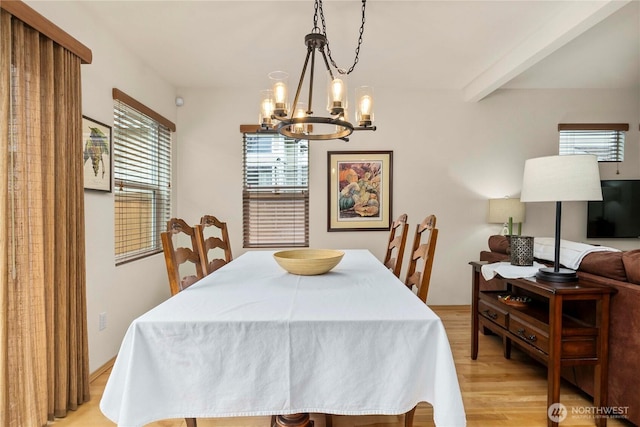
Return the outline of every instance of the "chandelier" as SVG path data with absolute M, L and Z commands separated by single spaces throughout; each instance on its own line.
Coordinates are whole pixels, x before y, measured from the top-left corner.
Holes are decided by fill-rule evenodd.
M 348 110 L 346 76 L 352 72 L 358 62 L 365 21 L 366 0 L 362 0 L 362 21 L 353 65 L 347 70 L 338 67 L 332 57 L 326 32 L 325 20 L 321 0 L 315 0 L 313 27 L 312 31 L 304 37 L 307 51 L 305 60 L 292 105 L 288 101 L 288 74 L 278 70 L 269 74 L 272 88 L 261 92 L 260 115 L 260 124 L 263 129 L 269 130 L 273 129 L 283 135 L 294 139 L 323 140 L 341 139 L 347 141 L 349 136 L 355 131 L 377 129 L 373 124 L 373 88 L 368 86 L 358 87 L 355 92 L 356 98 L 356 111 L 355 118 L 356 126 L 348 120 Z M 316 60 L 316 52 L 320 52 L 327 71 L 327 109 L 329 116 L 313 116 L 313 90 Z M 310 69 L 308 83 L 308 105 L 301 100 L 301 92 L 309 65 Z M 318 15 L 322 22 L 322 32 L 318 26 Z

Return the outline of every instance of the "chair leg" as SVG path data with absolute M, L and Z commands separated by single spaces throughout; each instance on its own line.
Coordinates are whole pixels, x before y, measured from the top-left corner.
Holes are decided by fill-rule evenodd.
M 325 426 L 328 427 L 332 427 L 332 415 L 330 414 L 325 414 Z
M 417 407 L 415 407 L 405 414 L 405 427 L 413 427 L 413 420 L 415 412 Z
M 276 423 L 276 417 L 274 414 L 271 418 L 271 420 L 270 427 L 275 427 Z
M 185 418 L 186 424 L 187 427 L 197 427 L 197 425 L 196 418 Z

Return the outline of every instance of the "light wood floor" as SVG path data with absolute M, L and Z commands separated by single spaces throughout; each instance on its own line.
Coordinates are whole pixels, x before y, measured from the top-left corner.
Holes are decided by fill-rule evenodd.
M 546 369 L 515 348 L 512 352 L 512 360 L 503 359 L 500 340 L 493 336 L 480 335 L 478 360 L 470 360 L 470 308 L 466 306 L 431 307 L 442 319 L 445 325 L 454 357 L 469 427 L 543 427 L 547 425 L 546 393 L 547 389 Z M 48 425 L 58 427 L 112 427 L 116 425 L 103 416 L 99 408 L 99 402 L 109 373 L 107 372 L 91 383 L 91 400 L 64 419 L 58 419 Z M 562 383 L 561 400 L 570 413 L 560 426 L 595 426 L 593 418 L 571 415 L 572 409 L 591 407 L 593 402 L 571 385 Z M 403 416 L 364 416 L 358 417 L 338 416 L 334 418 L 334 427 L 403 427 Z M 268 427 L 270 417 L 254 417 L 248 418 L 198 419 L 198 427 Z M 432 408 L 427 404 L 419 404 L 413 427 L 434 427 Z M 145 427 L 185 427 L 184 419 L 162 421 L 149 424 Z M 608 427 L 632 426 L 629 422 L 609 418 Z M 311 414 L 316 427 L 324 427 L 323 415 Z

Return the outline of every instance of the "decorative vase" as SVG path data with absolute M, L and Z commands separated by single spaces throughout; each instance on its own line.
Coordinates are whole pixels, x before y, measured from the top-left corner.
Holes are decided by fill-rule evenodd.
M 510 235 L 510 260 L 512 265 L 521 266 L 532 266 L 533 264 L 534 237 L 528 236 Z

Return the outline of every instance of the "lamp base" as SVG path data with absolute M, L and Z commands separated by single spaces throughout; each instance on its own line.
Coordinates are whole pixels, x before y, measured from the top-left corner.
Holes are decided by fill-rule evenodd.
M 552 282 L 562 282 L 562 283 L 578 281 L 577 271 L 565 268 L 561 268 L 560 267 L 558 271 L 554 271 L 554 267 L 540 268 L 536 274 L 536 278 L 542 280 Z

